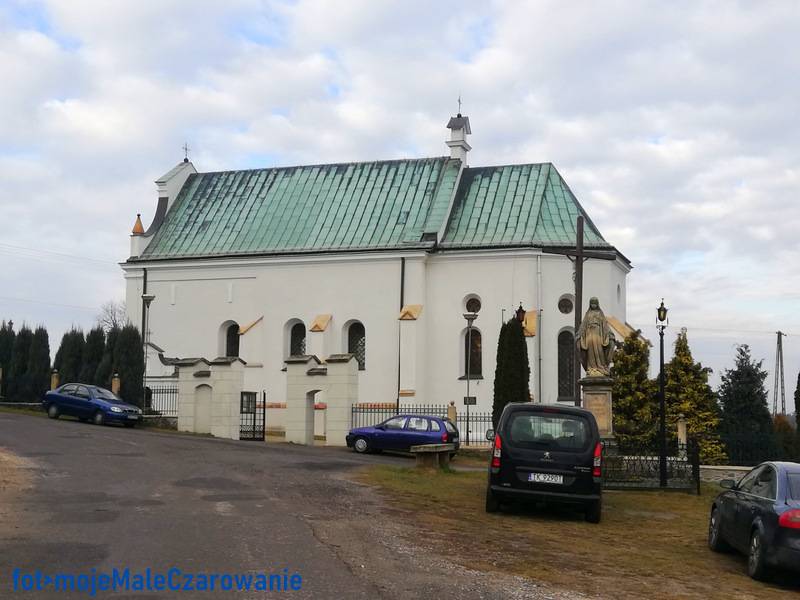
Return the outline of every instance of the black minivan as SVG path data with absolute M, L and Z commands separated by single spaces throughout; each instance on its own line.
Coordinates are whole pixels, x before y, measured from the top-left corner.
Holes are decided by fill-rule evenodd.
M 505 406 L 499 421 L 497 431 L 488 430 L 487 439 L 493 440 L 486 494 L 486 512 L 497 512 L 503 500 L 526 499 L 539 502 L 576 505 L 585 512 L 586 521 L 600 523 L 602 500 L 602 444 L 594 415 L 590 411 L 575 407 L 529 403 L 512 403 Z

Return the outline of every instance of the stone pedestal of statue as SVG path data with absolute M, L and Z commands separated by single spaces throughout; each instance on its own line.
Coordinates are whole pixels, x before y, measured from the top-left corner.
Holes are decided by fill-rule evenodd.
M 580 378 L 580 383 L 582 390 L 582 406 L 594 414 L 598 425 L 600 436 L 604 439 L 613 437 L 612 402 L 612 385 L 613 381 L 610 377 L 598 376 Z

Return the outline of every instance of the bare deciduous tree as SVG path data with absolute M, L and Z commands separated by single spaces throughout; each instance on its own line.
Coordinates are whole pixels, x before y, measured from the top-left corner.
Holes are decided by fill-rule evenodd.
M 104 303 L 100 308 L 100 312 L 97 317 L 97 323 L 103 328 L 106 333 L 112 329 L 120 329 L 127 324 L 128 320 L 125 302 L 111 300 Z

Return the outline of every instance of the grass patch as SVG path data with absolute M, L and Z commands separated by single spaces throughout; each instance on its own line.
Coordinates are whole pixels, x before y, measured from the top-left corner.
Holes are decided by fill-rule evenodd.
M 33 416 L 47 416 L 45 412 L 41 409 L 37 409 L 33 407 L 22 407 L 4 406 L 0 405 L 0 412 L 5 413 L 21 414 Z
M 375 486 L 400 509 L 397 516 L 424 530 L 424 537 L 440 553 L 467 567 L 524 576 L 581 592 L 616 598 L 785 598 L 788 591 L 800 591 L 796 576 L 781 574 L 770 584 L 755 583 L 746 576 L 744 556 L 713 554 L 706 546 L 707 519 L 711 501 L 720 488 L 705 485 L 700 496 L 674 492 L 625 492 L 609 491 L 604 494 L 603 522 L 598 525 L 587 524 L 580 513 L 552 508 L 514 507 L 501 514 L 485 514 L 484 507 L 486 472 L 422 472 L 412 469 L 380 465 L 367 468 L 359 476 L 361 481 Z M 415 531 L 410 538 L 422 535 Z

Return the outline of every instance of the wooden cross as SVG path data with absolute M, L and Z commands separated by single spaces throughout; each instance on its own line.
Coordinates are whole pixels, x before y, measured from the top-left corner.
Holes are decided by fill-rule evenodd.
M 605 260 L 617 260 L 616 252 L 610 251 L 584 250 L 584 216 L 577 216 L 577 229 L 575 249 L 542 248 L 543 253 L 564 255 L 574 262 L 575 268 L 575 307 L 574 332 L 576 336 L 582 320 L 583 262 L 590 258 Z M 581 406 L 581 400 L 579 388 L 579 381 L 581 373 L 580 355 L 575 347 L 573 374 L 573 391 L 575 395 L 575 406 Z

